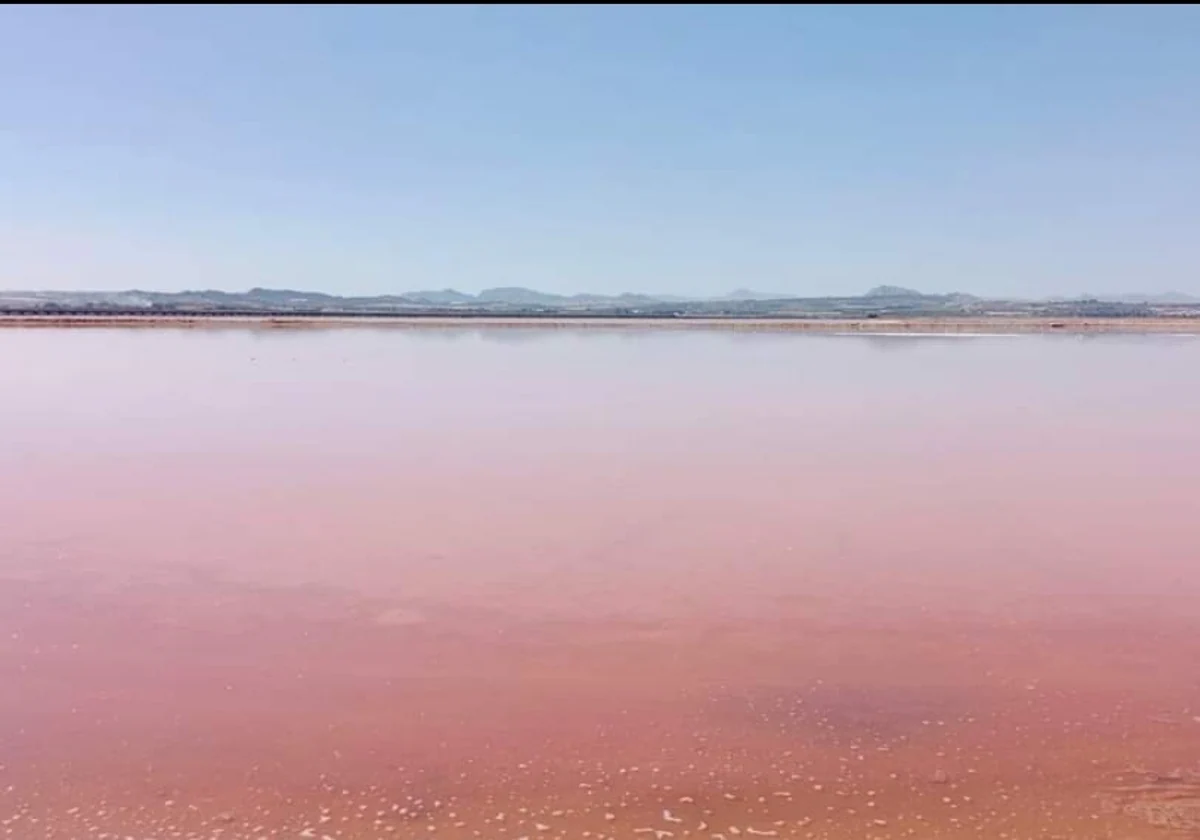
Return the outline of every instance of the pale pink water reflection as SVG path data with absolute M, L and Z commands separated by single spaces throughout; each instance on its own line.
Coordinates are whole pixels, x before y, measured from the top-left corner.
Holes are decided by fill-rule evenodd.
M 1024 836 L 1152 836 L 1164 826 L 1200 831 L 1200 555 L 1200 340 L 1183 337 L 881 337 L 631 330 L 431 329 L 0 330 L 0 584 L 1 727 L 15 838 L 151 828 L 195 837 L 388 836 L 632 836 L 639 829 L 700 837 L 772 832 L 781 837 Z

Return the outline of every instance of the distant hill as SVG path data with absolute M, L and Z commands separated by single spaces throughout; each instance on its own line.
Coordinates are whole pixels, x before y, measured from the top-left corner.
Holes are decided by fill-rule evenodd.
M 422 302 L 435 305 L 451 305 L 467 303 L 476 300 L 473 296 L 450 289 L 403 293 L 401 297 L 407 300 L 415 302 Z
M 638 293 L 561 295 L 515 286 L 493 287 L 474 295 L 452 289 L 430 290 L 371 296 L 337 296 L 330 293 L 256 287 L 244 292 L 193 290 L 178 292 L 129 291 L 105 292 L 0 291 L 0 312 L 52 312 L 249 313 L 272 313 L 372 315 L 437 313 L 524 314 L 530 315 L 691 316 L 878 317 L 889 314 L 907 317 L 977 314 L 1012 314 L 1068 316 L 1140 316 L 1164 311 L 1179 314 L 1180 309 L 1200 315 L 1200 299 L 1182 293 L 1138 294 L 1035 301 L 978 298 L 967 294 L 930 294 L 894 285 L 880 285 L 859 296 L 806 297 L 741 288 L 720 297 L 690 297 Z
M 521 287 L 501 287 L 482 290 L 476 297 L 477 301 L 485 303 L 500 303 L 524 305 L 545 305 L 558 303 L 564 300 L 563 296 L 552 294 L 544 293 Z
M 879 298 L 924 297 L 926 296 L 918 291 L 902 287 L 887 285 L 881 285 L 868 290 L 863 297 L 870 298 Z

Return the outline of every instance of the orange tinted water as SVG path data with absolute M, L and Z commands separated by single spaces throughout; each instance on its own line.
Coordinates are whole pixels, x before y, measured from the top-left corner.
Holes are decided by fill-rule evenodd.
M 1157 837 L 1200 832 L 1200 339 L 1155 337 L 890 338 L 634 331 L 364 330 L 333 331 L 0 331 L 0 534 L 0 833 L 15 838 L 652 838 Z

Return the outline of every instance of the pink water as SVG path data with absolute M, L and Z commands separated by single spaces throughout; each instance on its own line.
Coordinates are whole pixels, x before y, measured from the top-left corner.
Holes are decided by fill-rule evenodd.
M 0 341 L 0 836 L 22 838 L 640 838 L 1152 837 L 1200 831 L 1200 338 L 1172 337 L 899 338 L 755 333 L 490 328 L 489 329 L 2 330 Z

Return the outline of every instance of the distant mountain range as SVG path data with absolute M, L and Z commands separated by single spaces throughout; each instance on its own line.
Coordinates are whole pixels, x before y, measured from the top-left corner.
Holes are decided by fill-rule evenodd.
M 522 305 L 642 305 L 656 303 L 673 303 L 710 300 L 737 301 L 790 299 L 796 296 L 785 294 L 773 294 L 744 289 L 739 289 L 726 295 L 712 297 L 625 293 L 614 295 L 583 293 L 568 295 L 541 292 L 521 287 L 499 287 L 484 290 L 475 296 L 450 289 L 435 291 L 416 291 L 400 295 L 405 299 L 440 305 L 455 305 L 481 303 L 492 303 Z
M 340 296 L 319 292 L 254 288 L 246 292 L 210 290 L 163 292 L 133 290 L 116 292 L 70 292 L 54 291 L 0 292 L 0 307 L 97 306 L 130 308 L 181 307 L 193 306 L 235 308 L 325 308 L 342 306 L 365 307 L 427 307 L 450 308 L 491 307 L 619 308 L 711 301 L 733 302 L 795 299 L 792 295 L 767 293 L 744 289 L 713 298 L 631 293 L 611 295 L 584 293 L 569 295 L 549 293 L 521 287 L 495 287 L 472 294 L 451 289 L 415 291 L 391 295 L 363 296 Z
M 548 293 L 521 287 L 496 287 L 472 294 L 451 289 L 415 291 L 391 295 L 363 296 L 340 296 L 319 292 L 254 288 L 246 292 L 207 290 L 164 292 L 134 290 L 113 292 L 33 291 L 0 292 L 0 305 L 114 305 L 126 307 L 151 307 L 163 304 L 183 305 L 198 304 L 221 306 L 325 306 L 350 303 L 365 304 L 451 307 L 489 305 L 533 306 L 630 306 L 707 300 L 711 298 L 631 293 L 612 295 L 582 293 L 571 295 Z M 739 290 L 730 294 L 710 299 L 727 301 L 784 299 L 792 296 Z
M 495 287 L 473 294 L 447 289 L 372 296 L 339 296 L 321 292 L 255 288 L 243 293 L 214 290 L 165 292 L 131 290 L 118 292 L 0 291 L 0 311 L 265 312 L 395 314 L 428 312 L 561 313 L 643 315 L 681 314 L 814 315 L 880 313 L 925 314 L 1007 312 L 1078 312 L 1137 314 L 1143 310 L 1200 305 L 1200 298 L 1178 293 L 1113 295 L 1026 301 L 991 299 L 960 293 L 936 295 L 896 286 L 880 285 L 859 296 L 805 298 L 742 288 L 718 297 L 691 297 L 642 293 L 561 295 L 520 287 Z

